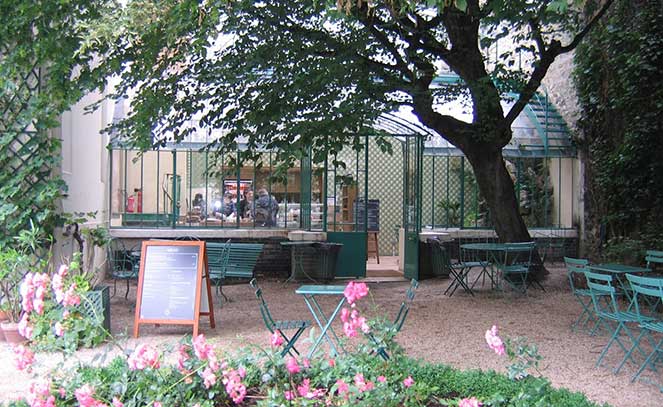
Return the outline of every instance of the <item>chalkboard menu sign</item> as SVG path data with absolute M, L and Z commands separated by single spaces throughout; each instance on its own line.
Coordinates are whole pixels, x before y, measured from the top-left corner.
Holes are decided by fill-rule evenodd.
M 214 320 L 211 299 L 211 289 L 207 269 L 207 261 L 204 242 L 166 241 L 144 241 L 142 245 L 141 258 L 134 329 L 134 337 L 138 336 L 139 326 L 144 323 L 193 325 L 194 330 L 193 335 L 197 335 L 199 319 L 201 315 L 209 315 L 212 328 L 214 328 Z M 201 300 L 205 300 L 206 304 L 201 304 Z M 203 288 L 202 280 L 206 280 Z
M 368 220 L 368 226 L 367 231 L 372 232 L 379 232 L 380 224 L 380 203 L 378 199 L 368 199 L 368 205 L 365 205 L 363 198 L 354 201 L 354 218 L 358 226 L 358 230 L 364 230 L 364 222 L 366 207 L 368 212 L 367 218 Z

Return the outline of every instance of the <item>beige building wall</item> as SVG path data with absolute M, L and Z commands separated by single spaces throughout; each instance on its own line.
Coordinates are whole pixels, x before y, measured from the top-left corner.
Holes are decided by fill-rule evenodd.
M 62 150 L 61 175 L 68 187 L 67 193 L 61 203 L 63 211 L 67 213 L 83 213 L 96 212 L 96 216 L 87 216 L 88 222 L 80 226 L 84 228 L 106 227 L 108 219 L 108 154 L 105 147 L 109 138 L 100 131 L 107 126 L 110 121 L 110 103 L 103 102 L 100 108 L 91 113 L 86 113 L 85 108 L 101 97 L 99 93 L 93 93 L 86 96 L 69 110 L 62 114 L 60 128 L 55 130 L 55 134 L 60 136 L 62 141 Z M 71 238 L 60 236 L 57 240 L 62 244 L 56 245 L 55 261 L 59 262 L 64 258 L 70 258 L 74 251 L 78 250 L 78 246 Z M 94 268 L 101 270 L 105 263 L 105 249 L 96 247 L 94 254 Z
M 549 179 L 551 180 L 553 193 L 553 224 L 566 228 L 573 227 L 578 206 L 576 196 L 577 196 L 576 185 L 573 181 L 575 178 L 576 160 L 571 158 L 562 158 L 564 159 L 552 158 L 549 164 Z

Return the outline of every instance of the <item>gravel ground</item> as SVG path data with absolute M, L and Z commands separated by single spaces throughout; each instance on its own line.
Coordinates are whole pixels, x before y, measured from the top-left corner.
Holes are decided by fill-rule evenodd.
M 581 310 L 569 291 L 563 269 L 553 269 L 546 285 L 546 292 L 532 289 L 524 297 L 509 292 L 503 295 L 479 289 L 474 298 L 460 292 L 450 298 L 442 294 L 449 280 L 436 279 L 422 281 L 404 328 L 397 338 L 410 356 L 463 368 L 493 369 L 505 372 L 506 361 L 486 348 L 484 332 L 494 324 L 498 324 L 503 336 L 526 336 L 537 345 L 544 359 L 541 371 L 555 386 L 585 393 L 594 401 L 607 402 L 614 406 L 663 406 L 663 395 L 656 386 L 642 381 L 631 383 L 630 378 L 637 367 L 627 364 L 617 376 L 611 370 L 623 356 L 617 345 L 612 348 L 601 367 L 594 367 L 597 357 L 608 338 L 604 333 L 594 337 L 570 331 L 570 325 Z M 203 318 L 201 331 L 222 348 L 230 349 L 249 343 L 268 345 L 268 336 L 259 314 L 258 305 L 248 283 L 225 287 L 224 292 L 233 300 L 219 308 L 216 296 L 217 327 L 213 331 Z M 138 342 L 148 342 L 163 346 L 177 342 L 189 330 L 175 326 L 142 326 L 140 339 L 129 338 L 133 327 L 135 286 L 126 301 L 121 289 L 111 302 L 113 334 L 121 338 L 120 345 L 130 349 Z M 310 315 L 302 299 L 294 293 L 297 284 L 263 279 L 260 283 L 271 309 L 277 318 L 301 319 Z M 7 400 L 24 394 L 32 375 L 14 370 L 10 348 L 5 342 L 0 345 L 0 399 Z M 388 315 L 395 315 L 409 283 L 403 282 L 370 283 L 371 295 L 376 304 Z M 43 373 L 63 360 L 61 355 L 38 354 L 34 374 Z M 101 348 L 81 350 L 67 360 L 67 364 L 89 360 L 105 350 Z M 663 382 L 660 372 L 645 374 L 656 383 Z M 333 308 L 335 300 L 327 299 L 321 302 L 325 309 Z M 110 353 L 120 353 L 115 347 Z

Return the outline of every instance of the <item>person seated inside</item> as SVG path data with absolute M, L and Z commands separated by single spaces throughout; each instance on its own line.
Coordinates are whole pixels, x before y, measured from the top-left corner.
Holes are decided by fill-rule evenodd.
M 207 209 L 206 207 L 206 203 L 201 193 L 197 193 L 194 198 L 192 206 L 193 206 L 193 213 L 197 214 L 201 221 L 205 219 L 206 217 L 206 213 Z
M 222 212 L 226 217 L 230 217 L 237 212 L 236 211 L 236 204 L 235 195 L 230 192 L 226 192 L 224 195 L 223 205 L 222 208 Z
M 258 189 L 258 197 L 255 202 L 255 220 L 257 225 L 271 227 L 276 225 L 276 220 L 279 207 L 277 200 L 267 192 L 265 188 Z
M 235 216 L 236 208 L 234 194 L 230 192 L 226 192 L 223 197 L 223 200 L 215 202 L 214 213 L 214 217 L 222 219 L 231 218 Z
M 253 206 L 254 202 L 253 201 L 254 195 L 252 189 L 246 189 L 244 192 L 244 197 L 238 205 L 238 209 L 237 211 L 239 215 L 242 219 L 253 219 Z

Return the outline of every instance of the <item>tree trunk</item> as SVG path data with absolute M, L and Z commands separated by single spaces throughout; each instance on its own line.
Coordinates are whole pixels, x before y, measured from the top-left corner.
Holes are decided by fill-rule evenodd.
M 470 146 L 466 149 L 465 154 L 473 168 L 479 189 L 488 206 L 495 229 L 501 241 L 508 242 L 523 242 L 532 241 L 527 227 L 519 211 L 519 206 L 514 187 L 514 183 L 504 163 L 501 148 L 495 146 L 491 146 L 484 142 L 480 145 Z M 542 263 L 539 255 L 536 251 L 532 259 L 534 266 L 533 277 L 540 281 L 547 273 Z

